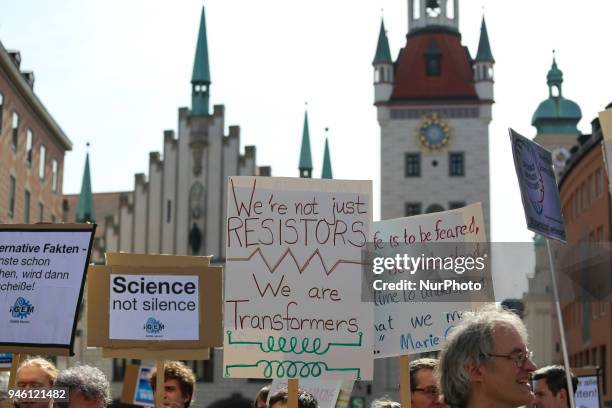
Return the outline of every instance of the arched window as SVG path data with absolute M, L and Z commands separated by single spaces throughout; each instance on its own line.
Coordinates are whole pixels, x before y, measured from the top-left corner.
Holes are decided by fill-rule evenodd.
M 415 20 L 420 18 L 420 0 L 413 0 L 412 4 L 413 8 L 412 13 L 413 11 L 413 19 Z
M 447 18 L 452 20 L 453 19 L 455 18 L 455 9 L 454 0 L 446 0 L 446 14 Z

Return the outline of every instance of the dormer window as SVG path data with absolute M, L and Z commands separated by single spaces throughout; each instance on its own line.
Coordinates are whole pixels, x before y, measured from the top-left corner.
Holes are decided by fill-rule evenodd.
M 426 5 L 426 12 L 428 16 L 434 18 L 438 17 L 441 13 L 440 1 L 438 0 L 427 0 Z
M 428 77 L 437 77 L 441 75 L 441 53 L 435 41 L 433 39 L 429 44 L 427 49 L 425 53 L 425 64 L 426 72 Z

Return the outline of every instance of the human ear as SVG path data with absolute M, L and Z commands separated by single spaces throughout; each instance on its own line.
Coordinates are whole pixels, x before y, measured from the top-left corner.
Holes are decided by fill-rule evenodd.
M 482 382 L 484 376 L 483 373 L 483 366 L 477 364 L 473 362 L 466 363 L 464 367 L 469 377 L 472 382 Z

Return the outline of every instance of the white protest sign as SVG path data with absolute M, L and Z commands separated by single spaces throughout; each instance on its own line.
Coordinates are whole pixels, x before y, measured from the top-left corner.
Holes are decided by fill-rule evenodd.
M 591 376 L 579 376 L 578 379 L 579 381 L 577 390 L 575 396 L 576 407 L 583 408 L 599 408 L 600 406 L 599 396 L 598 377 L 595 375 Z
M 90 226 L 85 229 L 62 229 L 45 226 L 36 229 L 26 226 L 20 230 L 13 226 L 8 225 L 0 227 L 0 345 L 72 348 L 73 333 L 78 306 L 81 298 L 85 272 L 94 231 L 94 226 Z
M 490 290 L 489 297 L 492 293 L 488 255 L 482 252 L 480 243 L 486 244 L 486 231 L 480 202 L 460 209 L 417 216 L 374 222 L 373 239 L 375 250 L 382 255 L 379 260 L 393 258 L 401 254 L 400 266 L 388 264 L 384 271 L 376 269 L 385 267 L 374 258 L 370 279 L 371 289 L 382 289 L 382 281 L 400 284 L 390 289 L 373 291 L 373 298 L 375 314 L 375 334 L 374 357 L 378 358 L 435 351 L 440 349 L 445 338 L 466 310 L 472 309 L 472 302 L 453 301 L 453 296 L 464 293 L 473 298 L 478 298 L 477 283 L 483 284 L 483 289 Z M 437 286 L 439 281 L 427 279 L 428 273 L 444 269 L 448 271 L 445 276 L 453 277 L 456 271 L 468 266 L 468 257 L 473 260 L 472 264 L 476 270 L 479 262 L 484 266 L 481 279 L 466 286 L 465 290 Z M 445 279 L 452 285 L 459 284 L 453 279 Z M 421 263 L 410 270 L 413 261 Z M 423 267 L 428 264 L 432 266 L 430 271 Z M 452 243 L 464 243 L 458 246 Z
M 199 301 L 198 276 L 182 275 L 142 275 L 110 274 L 109 326 L 109 338 L 119 340 L 199 340 Z
M 335 408 L 340 390 L 343 384 L 343 380 L 329 380 L 307 379 L 303 379 L 299 381 L 299 388 L 313 395 L 313 397 L 317 400 L 319 408 Z M 278 379 L 272 382 L 268 396 L 268 398 L 280 390 L 284 389 L 288 389 L 288 380 Z
M 372 351 L 373 310 L 370 304 L 361 302 L 362 259 L 361 250 L 365 247 L 371 224 L 371 182 L 280 178 L 230 177 L 228 191 L 224 329 L 224 373 L 225 377 L 277 378 L 371 379 L 373 370 Z

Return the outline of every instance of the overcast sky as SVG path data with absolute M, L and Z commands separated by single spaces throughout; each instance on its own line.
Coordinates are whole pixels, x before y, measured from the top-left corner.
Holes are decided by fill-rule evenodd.
M 372 65 L 382 10 L 394 59 L 404 42 L 407 29 L 407 0 L 261 0 L 205 0 L 212 82 L 212 104 L 226 105 L 226 125 L 241 125 L 242 145 L 256 144 L 258 165 L 272 165 L 274 176 L 296 176 L 305 100 L 308 104 L 315 176 L 320 176 L 325 126 L 329 129 L 334 178 L 374 180 L 375 218 L 379 215 L 380 132 L 373 103 Z M 6 49 L 20 49 L 23 69 L 36 72 L 35 91 L 75 145 L 65 158 L 64 193 L 74 193 L 80 190 L 86 142 L 90 141 L 93 192 L 131 190 L 135 173 L 148 171 L 148 151 L 162 150 L 163 129 L 177 129 L 177 108 L 190 105 L 190 80 L 202 0 L 65 0 L 52 2 L 39 0 L 0 1 L 0 38 Z M 490 127 L 493 241 L 527 241 L 533 235 L 526 230 L 506 129 L 510 127 L 531 138 L 536 134 L 530 119 L 538 104 L 547 97 L 546 74 L 551 65 L 552 49 L 557 49 L 557 61 L 564 74 L 563 95 L 579 103 L 584 114 L 579 129 L 590 134 L 590 120 L 612 100 L 611 84 L 612 56 L 604 42 L 612 6 L 609 0 L 568 1 L 564 0 L 464 0 L 460 2 L 460 26 L 464 43 L 475 56 L 484 6 L 491 46 L 496 62 L 494 119 Z

